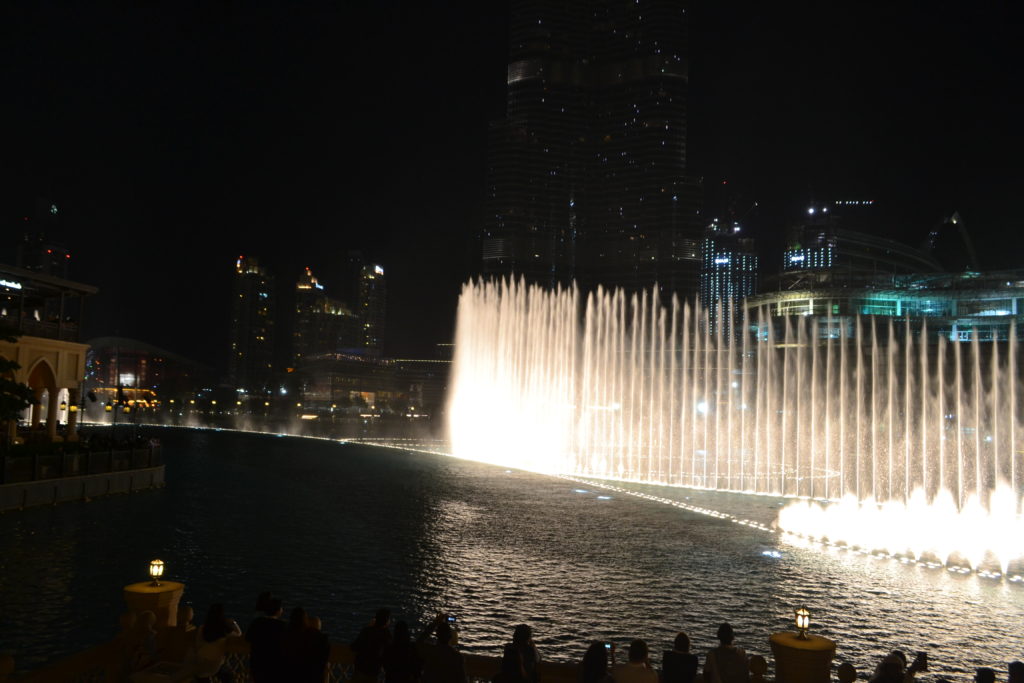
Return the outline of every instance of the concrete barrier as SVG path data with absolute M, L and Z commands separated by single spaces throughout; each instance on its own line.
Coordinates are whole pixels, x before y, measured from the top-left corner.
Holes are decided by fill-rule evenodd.
M 86 500 L 108 495 L 162 487 L 164 485 L 165 467 L 161 465 L 156 467 L 34 481 L 29 482 L 0 485 L 0 512 L 63 502 Z

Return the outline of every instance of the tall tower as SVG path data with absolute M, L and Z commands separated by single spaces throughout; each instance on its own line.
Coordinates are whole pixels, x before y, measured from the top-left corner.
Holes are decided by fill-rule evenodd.
M 297 366 L 303 361 L 318 355 L 336 353 L 342 350 L 362 347 L 363 329 L 358 317 L 343 303 L 327 295 L 324 287 L 307 267 L 300 276 L 295 290 L 295 316 L 293 334 L 293 362 Z
M 602 284 L 642 290 L 657 282 L 664 291 L 692 297 L 697 291 L 703 226 L 700 217 L 701 181 L 687 173 L 686 160 L 687 43 L 685 6 L 682 0 L 542 0 L 538 2 L 512 1 L 507 115 L 491 125 L 486 208 L 481 243 L 482 273 L 495 275 L 514 274 L 545 285 L 567 282 L 574 277 L 587 288 Z
M 357 282 L 358 314 L 362 321 L 363 328 L 362 345 L 365 352 L 371 355 L 378 355 L 382 352 L 386 317 L 386 283 L 383 266 L 375 264 L 367 264 L 360 269 Z
M 250 394 L 270 393 L 273 371 L 274 337 L 274 310 L 273 277 L 258 262 L 257 258 L 240 256 L 236 261 L 232 295 L 230 342 L 228 369 L 229 384 Z
M 755 294 L 757 289 L 758 260 L 753 239 L 742 237 L 740 227 L 736 222 L 729 226 L 720 225 L 716 219 L 707 229 L 701 251 L 700 295 L 701 303 L 708 313 L 711 334 L 717 334 L 719 327 L 723 338 L 732 337 L 739 338 L 742 332 L 744 299 Z

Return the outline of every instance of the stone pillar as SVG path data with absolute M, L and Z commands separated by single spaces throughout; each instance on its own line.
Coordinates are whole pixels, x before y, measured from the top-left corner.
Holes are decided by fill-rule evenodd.
M 42 397 L 44 389 L 42 388 L 34 388 L 34 393 L 36 402 L 31 406 L 30 421 L 30 428 L 35 429 L 42 423 Z
M 79 391 L 76 389 L 69 389 L 68 403 L 69 407 L 68 418 L 65 439 L 67 441 L 78 441 L 77 426 L 78 414 L 78 410 L 70 410 L 70 406 L 77 406 L 79 399 Z
M 831 662 L 835 655 L 836 643 L 826 638 L 815 635 L 809 635 L 804 639 L 799 638 L 797 634 L 792 632 L 781 632 L 770 635 L 770 645 L 775 661 L 775 679 L 777 683 L 829 683 L 831 676 Z
M 130 612 L 137 614 L 146 610 L 154 612 L 157 618 L 156 628 L 173 627 L 177 625 L 178 605 L 186 584 L 172 581 L 161 581 L 160 586 L 155 586 L 150 582 L 140 582 L 125 586 L 123 593 Z
M 56 439 L 58 422 L 59 408 L 59 395 L 57 389 L 53 388 L 49 392 L 46 427 L 48 438 L 52 442 Z

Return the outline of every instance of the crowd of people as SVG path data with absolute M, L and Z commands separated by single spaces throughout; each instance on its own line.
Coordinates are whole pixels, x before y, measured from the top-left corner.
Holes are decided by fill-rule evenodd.
M 677 633 L 670 650 L 663 651 L 659 666 L 654 665 L 648 644 L 639 638 L 628 643 L 625 661 L 618 661 L 615 643 L 597 640 L 587 647 L 577 668 L 577 683 L 751 683 L 760 679 L 768 666 L 762 657 L 749 655 L 735 643 L 735 632 L 729 623 L 721 623 L 716 634 L 719 645 L 706 652 L 702 664 L 685 632 Z M 392 623 L 390 610 L 381 608 L 350 644 L 354 656 L 352 680 L 357 683 L 469 683 L 465 660 L 457 645 L 458 626 L 455 618 L 441 613 L 414 638 L 406 621 Z M 282 601 L 267 592 L 257 597 L 256 614 L 243 635 L 250 646 L 249 669 L 254 683 L 323 683 L 331 647 L 318 618 L 309 616 L 301 606 L 292 609 L 286 622 Z M 223 605 L 212 605 L 202 626 L 197 629 L 184 666 L 169 679 L 213 683 L 232 681 L 231 674 L 225 666 L 227 638 L 243 634 L 237 623 L 225 616 Z M 527 624 L 516 625 L 490 683 L 541 683 L 541 656 Z M 901 650 L 894 650 L 878 663 L 868 683 L 914 683 L 917 674 L 928 669 L 926 653 L 919 653 L 911 662 Z M 144 613 L 140 622 L 151 636 L 142 639 L 142 657 L 154 656 L 152 613 Z M 1024 661 L 1010 662 L 1004 683 L 1024 683 Z M 993 668 L 978 668 L 974 683 L 997 683 L 998 676 Z M 836 670 L 840 683 L 854 683 L 858 673 L 847 663 Z

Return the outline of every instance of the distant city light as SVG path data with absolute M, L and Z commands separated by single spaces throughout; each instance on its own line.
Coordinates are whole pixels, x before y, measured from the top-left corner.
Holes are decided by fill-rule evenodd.
M 0 279 L 0 286 L 2 286 L 13 289 L 18 289 L 18 290 L 22 289 L 21 283 L 14 281 Z

